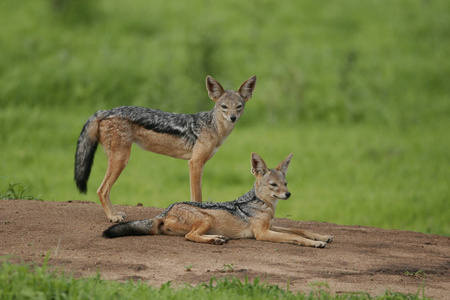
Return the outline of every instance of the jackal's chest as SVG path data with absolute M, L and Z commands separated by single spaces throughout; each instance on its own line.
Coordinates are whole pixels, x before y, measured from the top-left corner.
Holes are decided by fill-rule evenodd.
M 216 132 L 203 132 L 199 137 L 195 146 L 198 150 L 200 150 L 203 154 L 208 156 L 207 158 L 208 160 L 212 158 L 219 149 L 228 136 L 229 135 L 220 135 Z

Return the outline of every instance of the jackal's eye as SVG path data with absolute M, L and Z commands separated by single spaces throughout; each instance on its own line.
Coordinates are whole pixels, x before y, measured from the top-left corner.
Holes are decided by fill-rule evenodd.
M 244 105 L 240 104 L 235 108 L 239 110 L 243 108 L 243 106 Z
M 273 187 L 277 187 L 277 184 L 273 182 L 272 182 L 269 184 Z
M 229 107 L 224 104 L 221 104 L 221 108 L 223 109 L 227 109 Z

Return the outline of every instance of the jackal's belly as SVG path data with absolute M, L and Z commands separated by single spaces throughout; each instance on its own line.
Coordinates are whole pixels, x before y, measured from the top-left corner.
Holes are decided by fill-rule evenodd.
M 192 154 L 192 147 L 186 140 L 181 137 L 175 136 L 169 134 L 159 133 L 144 128 L 140 128 L 134 130 L 134 142 L 139 145 L 142 149 L 156 153 L 187 160 L 191 158 Z
M 221 224 L 214 224 L 217 226 L 212 226 L 210 230 L 206 233 L 208 234 L 215 235 L 222 235 L 227 237 L 231 239 L 254 238 L 254 235 L 248 224 L 244 224 L 238 221 L 234 225 L 230 226 L 221 226 Z
M 173 206 L 165 218 L 165 234 L 174 235 L 184 235 L 191 231 L 195 227 L 197 232 L 201 234 L 205 234 L 224 235 L 231 239 L 248 238 L 253 238 L 254 236 L 249 222 L 233 215 L 224 210 L 218 209 L 203 209 L 187 204 L 180 203 Z

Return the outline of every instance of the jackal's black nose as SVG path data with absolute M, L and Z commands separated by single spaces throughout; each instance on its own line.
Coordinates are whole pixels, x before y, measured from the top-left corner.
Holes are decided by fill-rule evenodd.
M 235 122 L 237 118 L 235 115 L 231 115 L 233 116 L 230 116 L 230 120 L 233 122 Z
M 287 200 L 291 195 L 291 193 L 290 192 L 286 192 L 285 195 Z

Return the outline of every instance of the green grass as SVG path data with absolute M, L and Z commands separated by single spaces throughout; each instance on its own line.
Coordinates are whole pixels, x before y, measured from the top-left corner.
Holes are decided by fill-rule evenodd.
M 280 4 L 274 1 L 234 1 L 225 3 L 199 0 L 184 4 L 161 1 L 98 1 L 94 4 L 81 6 L 90 1 L 23 1 L 19 10 L 14 0 L 6 0 L 1 2 L 0 41 L 3 47 L 0 62 L 0 102 L 1 106 L 19 103 L 34 107 L 86 107 L 92 110 L 127 104 L 141 105 L 176 111 L 193 112 L 211 107 L 204 88 L 204 76 L 211 74 L 228 88 L 236 88 L 245 79 L 254 74 L 259 75 L 252 115 L 242 121 L 251 125 L 262 119 L 272 122 L 307 120 L 327 122 L 370 122 L 376 124 L 401 125 L 432 120 L 437 116 L 444 118 L 449 112 L 447 79 L 450 73 L 448 30 L 450 22 L 447 17 L 450 6 L 449 1 L 439 0 L 426 2 L 418 0 L 388 1 L 343 1 L 322 5 L 301 1 Z M 54 2 L 82 3 L 65 9 L 53 7 Z
M 40 200 L 40 199 L 33 195 L 29 195 L 27 191 L 27 187 L 24 186 L 20 183 L 15 183 L 11 181 L 5 191 L 6 192 L 0 192 L 0 200 L 14 199 L 33 200 Z
M 406 299 L 410 300 L 417 299 L 426 299 L 423 288 L 419 288 L 417 294 L 403 294 L 386 291 L 385 295 L 374 297 L 364 293 L 333 295 L 328 291 L 326 284 L 318 283 L 311 287 L 310 293 L 295 293 L 281 288 L 275 285 L 271 285 L 261 282 L 258 278 L 251 282 L 247 280 L 241 281 L 232 277 L 225 279 L 212 279 L 208 282 L 194 286 L 188 285 L 177 287 L 172 286 L 169 282 L 158 288 L 152 287 L 140 281 L 136 282 L 128 281 L 124 283 L 102 280 L 100 274 L 91 278 L 77 278 L 56 272 L 50 272 L 46 266 L 15 265 L 3 261 L 0 266 L 0 299 L 232 299 L 236 298 L 243 299 L 298 299 L 302 300 L 313 299 Z
M 122 105 L 138 105 L 178 112 L 192 113 L 212 108 L 213 102 L 208 99 L 204 85 L 206 74 L 212 75 L 227 88 L 237 88 L 242 81 L 254 74 L 259 77 L 256 90 L 235 130 L 212 160 L 206 164 L 203 197 L 215 202 L 232 200 L 249 190 L 253 182 L 250 172 L 250 153 L 255 150 L 272 167 L 292 151 L 294 157 L 287 177 L 293 198 L 278 205 L 277 216 L 300 220 L 313 220 L 401 229 L 450 235 L 449 212 L 450 144 L 447 131 L 450 126 L 449 76 L 450 22 L 450 1 L 389 0 L 341 1 L 318 5 L 305 1 L 293 1 L 283 4 L 273 1 L 192 1 L 188 4 L 163 1 L 109 1 L 26 0 L 18 6 L 15 0 L 0 1 L 0 141 L 1 145 L 0 192 L 7 191 L 10 181 L 21 182 L 28 192 L 45 200 L 63 201 L 76 199 L 98 201 L 95 192 L 106 170 L 106 158 L 98 150 L 86 197 L 77 193 L 73 180 L 73 163 L 77 137 L 88 117 L 97 110 Z M 112 203 L 164 207 L 176 201 L 189 200 L 189 191 L 187 162 L 145 152 L 134 147 L 130 162 L 112 191 Z

